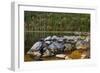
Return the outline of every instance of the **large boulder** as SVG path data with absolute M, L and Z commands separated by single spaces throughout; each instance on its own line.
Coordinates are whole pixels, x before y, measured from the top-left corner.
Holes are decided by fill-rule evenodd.
M 41 49 L 42 43 L 43 42 L 39 41 L 34 44 L 33 45 L 29 51 L 28 50 L 27 54 L 31 54 L 35 51 L 39 51 Z

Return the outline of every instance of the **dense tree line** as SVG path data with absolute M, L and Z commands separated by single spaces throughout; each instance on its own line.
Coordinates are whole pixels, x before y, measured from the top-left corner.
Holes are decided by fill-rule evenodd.
M 85 31 L 90 31 L 90 15 L 88 14 L 83 14 L 79 13 L 81 14 L 77 13 L 60 13 L 46 12 L 39 12 L 25 11 L 25 27 L 26 31 L 83 31 L 87 32 Z

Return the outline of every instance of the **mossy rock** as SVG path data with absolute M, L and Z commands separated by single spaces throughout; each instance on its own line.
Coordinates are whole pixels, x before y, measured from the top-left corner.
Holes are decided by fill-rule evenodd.
M 72 52 L 69 56 L 70 58 L 75 59 L 80 59 L 81 58 L 81 54 L 82 54 L 80 51 L 76 50 Z

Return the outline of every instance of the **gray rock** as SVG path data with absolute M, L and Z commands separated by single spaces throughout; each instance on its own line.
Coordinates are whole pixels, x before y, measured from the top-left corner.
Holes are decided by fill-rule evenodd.
M 85 37 L 87 38 L 83 40 L 79 38 L 82 38 L 79 36 L 62 36 L 64 37 L 60 36 L 60 37 L 53 35 L 55 36 L 50 37 L 52 36 L 49 36 L 45 38 L 40 41 L 36 42 L 27 53 L 28 54 L 34 54 L 36 56 L 41 56 L 41 55 L 45 57 L 46 56 L 51 56 L 57 54 L 63 53 L 65 51 L 72 50 L 73 49 L 73 45 L 76 45 L 74 47 L 77 49 L 79 49 L 83 47 L 84 45 L 85 47 L 84 46 L 85 49 L 90 47 L 90 37 L 89 36 Z M 42 52 L 41 54 L 41 50 L 42 48 Z
M 44 37 L 44 41 L 47 41 L 53 39 L 51 38 L 53 37 L 49 36 L 45 38 Z
M 58 40 L 60 38 L 54 35 L 53 37 L 52 35 L 52 40 Z
M 65 46 L 64 52 L 65 51 L 72 50 L 72 45 L 67 43 L 63 45 Z
M 76 44 L 76 49 L 86 49 L 90 48 L 90 42 L 85 39 L 86 40 L 78 40 Z
M 39 41 L 35 43 L 27 53 L 27 54 L 31 54 L 35 51 L 39 51 L 42 45 L 42 43 L 43 42 Z

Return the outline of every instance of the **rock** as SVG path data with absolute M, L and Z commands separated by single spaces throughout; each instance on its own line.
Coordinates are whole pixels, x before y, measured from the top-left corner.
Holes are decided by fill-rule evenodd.
M 37 56 L 43 56 L 43 57 L 56 55 L 58 57 L 63 57 L 62 54 L 62 53 L 72 50 L 73 48 L 78 49 L 86 49 L 90 47 L 89 41 L 90 43 L 90 37 L 86 37 L 86 39 L 85 40 L 81 40 L 81 38 L 79 41 L 80 36 L 65 36 L 61 37 L 63 36 L 59 36 L 53 35 L 55 36 L 50 37 L 52 36 L 45 37 L 47 38 L 42 39 L 39 41 L 38 41 L 34 44 L 33 45 L 29 51 L 28 50 L 27 54 L 31 54 Z M 80 58 L 81 56 L 80 57 L 80 52 L 75 52 L 73 51 L 69 57 L 70 58 L 75 59 L 73 58 L 77 59 L 75 58 Z M 66 58 L 67 60 L 67 57 Z
M 80 51 L 76 50 L 72 52 L 69 56 L 70 58 L 75 59 L 81 59 L 81 57 L 82 53 Z
M 41 55 L 39 51 L 36 51 L 32 54 L 35 56 L 40 57 Z
M 81 40 L 77 41 L 76 45 L 76 49 L 88 49 L 90 47 L 90 43 L 84 40 Z
M 57 41 L 59 42 L 63 42 L 64 41 L 64 37 L 58 37 Z
M 51 38 L 53 37 L 49 36 L 45 38 L 44 41 L 47 41 L 53 39 Z
M 35 43 L 27 53 L 28 54 L 29 54 L 35 51 L 39 51 L 42 45 L 42 41 L 39 41 Z
M 54 51 L 58 48 L 57 47 L 54 43 L 54 42 L 48 46 L 48 50 L 49 48 L 52 52 L 56 52 Z
M 64 51 L 67 51 L 72 49 L 72 45 L 70 44 L 66 44 L 68 43 L 64 44 L 65 48 Z
M 56 45 L 57 50 L 63 51 L 64 49 L 64 44 L 62 43 L 54 42 L 55 47 Z
M 57 54 L 56 57 L 59 58 L 65 58 L 66 55 L 64 54 Z
M 85 41 L 90 42 L 90 36 L 87 36 L 85 39 Z
M 49 44 L 47 45 L 51 44 L 51 41 L 45 41 L 45 44 Z
M 59 39 L 55 34 L 53 37 L 52 35 L 52 40 L 58 40 Z
M 50 52 L 47 48 L 45 52 L 44 52 L 42 57 L 46 57 L 50 56 L 51 53 Z
M 82 54 L 81 57 L 81 59 L 84 59 L 86 56 L 86 54 Z
M 71 60 L 72 58 L 71 59 L 68 55 L 67 57 L 66 55 L 65 60 Z

